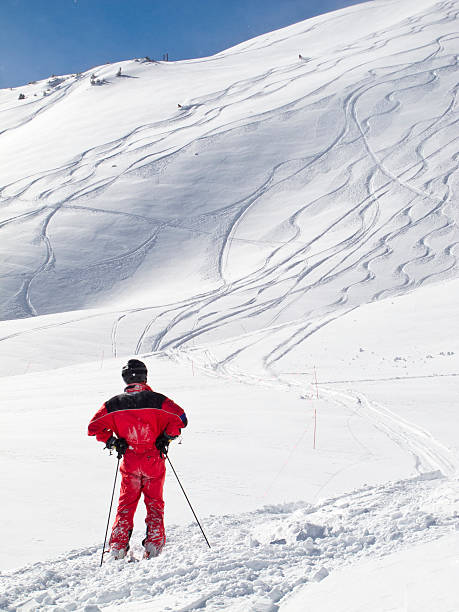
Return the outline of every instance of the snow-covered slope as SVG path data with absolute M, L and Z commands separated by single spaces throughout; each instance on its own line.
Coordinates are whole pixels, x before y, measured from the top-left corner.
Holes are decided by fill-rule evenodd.
M 450 485 L 436 480 L 436 473 L 425 479 L 415 479 L 377 488 L 368 487 L 314 506 L 303 503 L 269 506 L 249 514 L 228 515 L 207 520 L 207 528 L 213 547 L 210 551 L 203 549 L 198 530 L 174 528 L 170 532 L 170 546 L 160 558 L 147 563 L 109 562 L 99 572 L 95 572 L 100 552 L 95 547 L 75 551 L 50 563 L 38 563 L 12 574 L 12 592 L 0 602 L 4 606 L 14 600 L 19 610 L 54 609 L 72 610 L 187 611 L 203 609 L 210 610 L 268 612 L 309 610 L 386 611 L 400 608 L 405 603 L 401 576 L 408 575 L 412 583 L 410 599 L 421 600 L 415 586 L 418 572 L 426 581 L 425 567 L 435 570 L 428 578 L 428 587 L 422 610 L 454 610 L 441 604 L 458 602 L 454 592 L 454 547 L 458 542 L 458 535 L 449 536 L 455 524 L 452 514 Z M 400 556 L 401 541 L 405 547 L 418 545 L 408 557 L 409 572 L 400 572 L 400 565 L 389 575 L 386 586 L 378 579 L 372 593 L 360 580 L 371 571 L 371 566 L 389 565 L 373 559 L 385 555 Z M 327 587 L 327 575 L 339 587 L 331 591 Z M 442 546 L 429 543 L 443 535 Z M 341 607 L 335 603 L 343 598 L 343 590 L 347 600 Z M 386 607 L 388 594 L 394 607 Z M 419 548 L 420 542 L 430 542 L 423 548 Z M 407 496 L 412 499 L 411 505 L 406 503 Z M 398 581 L 397 590 L 392 587 Z
M 3 387 L 0 420 L 3 480 L 2 523 L 7 533 L 0 548 L 0 560 L 6 569 L 41 560 L 39 564 L 3 576 L 5 591 L 0 607 L 9 610 L 66 609 L 192 610 L 196 608 L 253 611 L 320 609 L 322 583 L 309 592 L 309 583 L 359 559 L 348 575 L 366 575 L 376 562 L 370 557 L 392 553 L 396 564 L 413 554 L 409 546 L 443 536 L 435 558 L 447 564 L 459 514 L 457 416 L 459 337 L 458 317 L 457 82 L 459 1 L 375 0 L 267 34 L 209 58 L 171 63 L 131 60 L 0 92 L 0 359 Z M 184 406 L 191 419 L 183 442 L 170 452 L 215 546 L 205 551 L 174 481 L 169 476 L 166 493 L 166 515 L 170 537 L 164 556 L 150 564 L 108 566 L 96 572 L 114 465 L 85 434 L 86 424 L 101 402 L 118 391 L 120 365 L 131 355 L 141 355 L 149 366 L 151 384 Z M 333 580 L 330 597 L 343 597 L 344 572 Z M 42 561 L 78 548 L 69 558 Z
M 291 326 L 283 341 L 287 353 L 320 323 L 363 303 L 393 295 L 455 274 L 458 233 L 453 195 L 455 186 L 456 36 L 455 3 L 431 4 L 423 10 L 410 4 L 411 17 L 396 21 L 393 2 L 376 2 L 304 22 L 203 61 L 170 63 L 123 62 L 121 76 L 116 78 L 117 65 L 2 92 L 0 100 L 5 128 L 0 138 L 2 234 L 2 315 L 5 319 L 98 306 L 112 309 L 122 304 L 148 308 L 144 313 L 124 316 L 133 321 L 123 353 L 186 345 L 194 338 L 207 341 L 282 324 Z M 277 362 L 284 350 L 265 355 L 269 363 Z M 96 74 L 102 85 L 90 85 L 90 75 Z M 98 338 L 91 356 L 98 357 L 100 345 Z M 19 90 L 27 97 L 17 101 Z

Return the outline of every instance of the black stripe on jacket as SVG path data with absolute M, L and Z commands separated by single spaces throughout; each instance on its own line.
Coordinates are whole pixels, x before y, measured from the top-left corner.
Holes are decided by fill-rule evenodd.
M 113 397 L 104 404 L 108 413 L 125 410 L 129 410 L 144 409 L 148 408 L 153 409 L 161 409 L 166 396 L 152 391 L 145 390 L 137 393 L 123 393 Z

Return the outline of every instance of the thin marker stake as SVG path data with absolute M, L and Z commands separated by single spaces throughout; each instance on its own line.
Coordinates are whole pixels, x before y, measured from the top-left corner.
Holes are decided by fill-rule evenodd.
M 167 454 L 166 456 L 167 460 L 168 460 L 171 467 L 182 491 L 188 503 L 196 521 L 200 529 L 209 548 L 211 548 L 211 546 L 198 519 L 195 512 L 185 491 L 175 470 Z
M 317 411 L 315 407 L 314 410 L 314 426 L 313 445 L 313 449 L 316 449 L 316 439 L 317 421 Z
M 316 449 L 316 442 L 317 420 L 317 410 L 315 406 L 314 409 L 314 434 L 313 445 L 313 449 Z M 317 378 L 317 372 L 315 364 L 313 368 L 314 372 L 314 378 L 316 390 L 316 399 L 319 399 L 318 383 Z

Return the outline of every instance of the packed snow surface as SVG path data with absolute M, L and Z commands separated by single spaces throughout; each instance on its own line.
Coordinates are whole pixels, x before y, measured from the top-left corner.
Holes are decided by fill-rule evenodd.
M 74 610 L 181 610 L 210 609 L 268 611 L 310 609 L 306 606 L 294 606 L 295 598 L 308 602 L 309 590 L 300 590 L 304 584 L 320 582 L 337 569 L 390 553 L 419 542 L 429 542 L 446 534 L 459 525 L 459 516 L 454 517 L 453 502 L 459 501 L 459 486 L 440 480 L 438 473 L 378 487 L 367 487 L 316 505 L 302 503 L 266 506 L 253 513 L 208 518 L 206 525 L 212 548 L 208 550 L 196 527 L 170 529 L 170 545 L 159 559 L 139 563 L 109 561 L 97 572 L 100 551 L 95 547 L 73 551 L 53 562 L 35 564 L 12 574 L 12 589 L 1 602 L 7 609 L 12 603 L 18 610 L 51 609 Z M 295 588 L 300 592 L 284 605 L 278 603 Z M 457 546 L 458 534 L 449 537 Z M 434 593 L 436 576 L 430 578 Z M 448 575 L 449 587 L 453 587 L 452 575 Z
M 0 610 L 230 610 L 234 612 L 317 611 L 458 611 L 459 453 L 457 403 L 459 388 L 458 170 L 457 87 L 459 1 L 374 0 L 269 33 L 207 58 L 177 62 L 136 59 L 0 91 L 0 310 L 2 517 Z M 86 434 L 87 423 L 103 401 L 122 390 L 119 372 L 126 359 L 137 354 L 148 364 L 150 385 L 183 406 L 191 420 L 180 444 L 174 443 L 170 455 L 213 545 L 208 550 L 171 472 L 166 481 L 167 546 L 158 560 L 110 563 L 98 568 L 116 461 Z M 139 510 L 132 542 L 134 555 L 140 557 L 143 512 Z

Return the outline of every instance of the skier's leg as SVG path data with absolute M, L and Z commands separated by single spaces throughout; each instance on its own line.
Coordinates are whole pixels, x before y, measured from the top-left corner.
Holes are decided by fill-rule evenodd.
M 159 459 L 153 469 L 150 472 L 151 476 L 143 479 L 143 489 L 144 497 L 147 513 L 145 521 L 147 526 L 146 533 L 146 537 L 143 542 L 147 556 L 157 556 L 162 550 L 166 541 L 163 518 L 164 513 L 163 489 L 165 477 L 165 466 L 163 460 Z
M 130 536 L 132 532 L 134 516 L 141 493 L 141 478 L 134 474 L 122 471 L 122 480 L 118 508 L 116 518 L 112 530 L 110 541 L 110 549 L 114 551 L 127 551 Z

